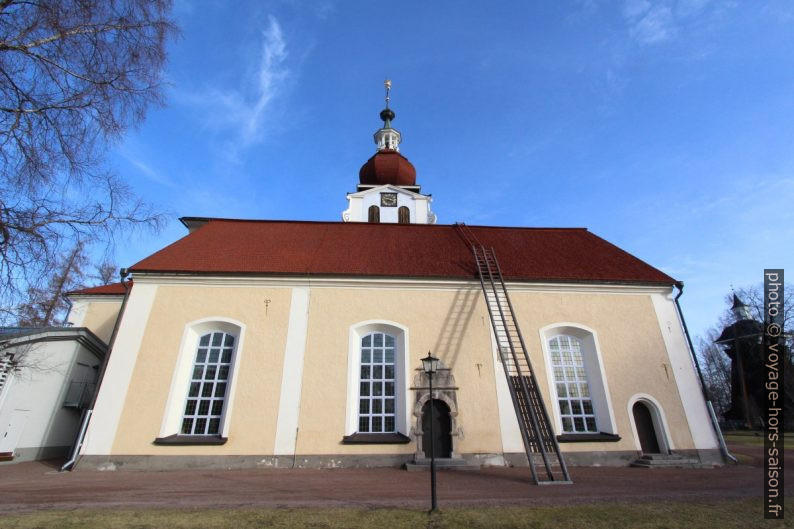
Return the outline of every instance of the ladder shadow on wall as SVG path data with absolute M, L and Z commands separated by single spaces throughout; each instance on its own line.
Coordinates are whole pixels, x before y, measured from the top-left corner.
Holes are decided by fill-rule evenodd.
M 442 324 L 442 326 L 432 350 L 434 355 L 442 360 L 449 369 L 454 369 L 467 330 L 470 324 L 477 302 L 482 291 L 479 287 L 473 287 L 456 291 L 452 302 Z

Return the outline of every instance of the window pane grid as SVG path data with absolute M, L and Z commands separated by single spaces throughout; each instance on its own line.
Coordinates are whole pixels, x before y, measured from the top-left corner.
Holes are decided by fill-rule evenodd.
M 383 333 L 376 332 L 363 337 L 361 343 L 361 356 L 359 406 L 359 418 L 358 431 L 364 433 L 388 433 L 396 431 L 395 408 L 395 340 L 393 336 Z
M 549 341 L 549 345 L 561 419 L 563 432 L 570 433 L 583 433 L 598 432 L 584 362 L 580 341 L 574 337 L 568 336 L 558 336 Z
M 220 431 L 220 426 L 230 371 L 232 355 L 234 347 L 234 336 L 221 332 L 213 332 L 205 335 L 200 338 L 197 350 L 182 421 L 181 434 L 186 435 L 218 435 Z

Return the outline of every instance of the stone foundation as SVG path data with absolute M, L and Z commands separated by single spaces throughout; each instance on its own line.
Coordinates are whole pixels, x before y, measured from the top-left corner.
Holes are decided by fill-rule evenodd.
M 354 468 L 399 467 L 413 460 L 413 455 L 395 454 L 370 455 L 310 455 L 286 456 L 256 455 L 212 456 L 114 455 L 108 456 L 90 455 L 82 456 L 75 465 L 75 470 L 103 471 L 126 470 L 162 471 L 184 469 L 236 469 L 269 468 L 287 469 L 292 468 Z M 568 466 L 607 466 L 616 467 L 627 466 L 641 455 L 638 451 L 593 451 L 563 453 Z M 462 458 L 469 464 L 485 466 L 528 466 L 524 453 L 507 453 L 505 454 L 463 454 Z M 681 450 L 674 453 L 698 459 L 702 464 L 723 465 L 722 454 L 716 450 Z

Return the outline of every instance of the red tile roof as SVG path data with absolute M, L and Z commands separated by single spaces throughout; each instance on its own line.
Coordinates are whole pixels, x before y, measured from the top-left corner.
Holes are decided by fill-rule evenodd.
M 472 279 L 476 277 L 476 268 L 471 251 L 455 225 L 417 225 L 284 221 L 257 221 L 208 218 L 206 223 L 183 238 L 130 267 L 133 272 L 158 272 L 216 274 L 299 275 Z M 674 284 L 674 279 L 583 228 L 524 228 L 468 226 L 481 244 L 494 248 L 505 279 L 532 281 L 613 282 L 653 284 Z
M 67 293 L 67 295 L 123 295 L 126 293 L 126 289 L 121 282 L 93 287 L 85 288 L 73 291 Z M 128 288 L 132 288 L 132 282 L 131 280 L 127 282 Z

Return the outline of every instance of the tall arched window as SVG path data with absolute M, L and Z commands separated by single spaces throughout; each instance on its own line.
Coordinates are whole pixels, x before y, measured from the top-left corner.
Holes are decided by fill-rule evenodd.
M 408 207 L 404 206 L 400 206 L 398 210 L 398 222 L 401 224 L 410 224 L 410 211 Z
M 373 205 L 368 208 L 368 223 L 380 223 L 380 210 L 378 206 Z
M 215 316 L 187 323 L 171 380 L 171 384 L 158 437 L 154 440 L 154 444 L 223 444 L 227 440 L 231 420 L 237 375 L 236 365 L 242 357 L 244 347 L 245 327 L 243 323 L 221 316 Z
M 559 335 L 549 340 L 549 350 L 551 358 L 563 433 L 598 433 L 596 418 L 592 401 L 581 343 L 575 336 Z
M 227 395 L 235 343 L 235 336 L 221 331 L 215 331 L 204 334 L 200 337 L 196 353 L 180 431 L 181 435 L 219 435 L 221 431 L 221 420 Z
M 372 332 L 361 338 L 358 433 L 391 433 L 396 431 L 395 372 L 395 337 L 389 334 L 381 332 Z
M 409 329 L 395 322 L 382 320 L 370 320 L 353 324 L 349 330 L 347 402 L 343 444 L 378 444 L 407 443 L 411 441 L 408 435 L 410 431 L 410 402 L 414 395 L 408 390 L 409 368 L 406 359 L 409 355 Z
M 551 367 L 547 372 L 551 396 L 551 401 L 556 403 L 552 408 L 558 429 L 563 434 L 573 435 L 580 434 L 618 434 L 596 333 L 591 329 L 575 323 L 564 323 L 546 326 L 540 332 L 543 339 L 546 364 Z

